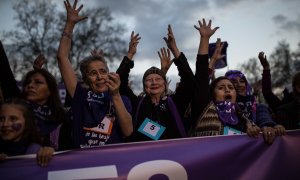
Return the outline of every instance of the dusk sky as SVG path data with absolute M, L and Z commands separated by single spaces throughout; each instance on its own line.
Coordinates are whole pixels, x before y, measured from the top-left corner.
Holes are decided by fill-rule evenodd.
M 259 51 L 264 51 L 267 56 L 273 52 L 279 41 L 284 40 L 289 43 L 292 51 L 297 49 L 297 45 L 300 41 L 300 0 L 253 0 L 249 1 L 243 0 L 140 0 L 82 0 L 78 2 L 85 4 L 82 12 L 84 15 L 84 7 L 90 7 L 104 6 L 110 8 L 114 21 L 118 22 L 126 26 L 127 31 L 124 35 L 124 39 L 128 42 L 132 30 L 139 33 L 142 38 L 138 47 L 138 51 L 135 57 L 135 67 L 132 71 L 133 74 L 143 73 L 150 66 L 160 66 L 157 50 L 165 45 L 162 38 L 167 35 L 167 25 L 171 23 L 180 52 L 184 52 L 193 71 L 195 70 L 195 60 L 200 38 L 198 31 L 193 26 L 198 24 L 198 20 L 204 18 L 207 20 L 212 19 L 212 27 L 219 26 L 220 28 L 211 39 L 212 43 L 219 37 L 223 40 L 228 42 L 227 57 L 229 66 L 217 71 L 217 74 L 223 74 L 228 69 L 232 69 L 237 68 L 238 64 L 244 63 L 251 58 L 256 57 Z M 0 31 L 7 30 L 14 27 L 12 4 L 15 0 L 0 0 Z M 168 75 L 177 75 L 176 67 L 173 64 Z M 63 0 L 54 0 L 58 8 L 63 8 Z

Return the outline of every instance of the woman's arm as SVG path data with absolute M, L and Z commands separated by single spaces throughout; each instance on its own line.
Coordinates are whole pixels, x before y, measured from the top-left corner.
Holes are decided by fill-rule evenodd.
M 134 67 L 134 63 L 133 58 L 136 53 L 137 47 L 141 38 L 139 35 L 140 34 L 135 34 L 134 31 L 132 31 L 127 55 L 126 57 L 125 55 L 121 63 L 116 72 L 118 73 L 121 81 L 120 87 L 119 92 L 120 90 L 120 94 L 125 95 L 129 98 L 131 102 L 133 107 L 136 108 L 137 104 L 137 97 L 134 93 L 129 85 L 129 77 L 130 69 Z
M 183 117 L 187 107 L 188 107 L 192 97 L 194 90 L 194 75 L 184 54 L 180 52 L 177 46 L 174 34 L 171 25 L 168 25 L 168 30 L 167 37 L 162 38 L 165 40 L 166 44 L 172 53 L 174 57 L 174 59 L 172 62 L 168 52 L 167 54 L 167 52 L 163 49 L 161 51 L 160 61 L 165 64 L 161 67 L 163 67 L 168 69 L 171 65 L 173 61 L 176 66 L 177 66 L 178 73 L 180 77 L 180 81 L 176 89 L 175 93 L 172 97 L 176 105 L 181 116 Z
M 272 91 L 271 85 L 271 81 L 270 66 L 266 56 L 265 54 L 264 56 L 264 52 L 260 52 L 258 56 L 260 62 L 263 68 L 262 79 L 262 93 L 266 101 L 269 105 L 271 109 L 275 112 L 276 112 L 277 108 L 282 104 L 280 100 Z
M 73 30 L 76 24 L 77 23 L 87 18 L 86 16 L 80 16 L 78 15 L 83 6 L 82 4 L 79 8 L 76 8 L 77 4 L 77 0 L 75 0 L 75 1 L 72 7 L 69 1 L 70 0 L 67 0 L 64 2 L 67 13 L 67 19 L 62 35 L 59 46 L 57 58 L 58 58 L 58 65 L 60 69 L 61 74 L 65 84 L 66 88 L 71 96 L 72 98 L 74 95 L 77 83 L 77 78 L 74 69 L 73 69 L 69 59 L 69 54 L 71 46 L 71 41 Z
M 195 25 L 195 29 L 198 30 L 198 31 L 200 35 L 200 39 L 198 51 L 196 64 L 195 81 L 195 90 L 193 99 L 192 104 L 192 113 L 193 119 L 195 122 L 204 109 L 211 100 L 211 96 L 209 92 L 209 70 L 208 66 L 209 66 L 208 60 L 209 40 L 210 38 L 215 32 L 219 27 L 211 28 L 211 19 L 207 25 L 205 19 L 203 19 L 201 23 L 200 19 L 198 22 L 199 23 L 199 27 Z

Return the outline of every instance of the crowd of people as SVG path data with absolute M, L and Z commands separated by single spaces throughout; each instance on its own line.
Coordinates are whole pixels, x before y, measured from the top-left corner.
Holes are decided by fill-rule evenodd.
M 83 21 L 88 17 L 79 15 L 83 5 L 77 6 L 77 0 L 72 4 L 66 0 L 65 5 L 67 17 L 58 48 L 57 61 L 69 97 L 68 101 L 70 108 L 66 109 L 60 100 L 55 78 L 43 66 L 44 56 L 37 57 L 32 69 L 24 76 L 22 90 L 18 87 L 2 44 L 0 48 L 0 96 L 0 161 L 12 156 L 37 153 L 37 163 L 41 166 L 46 166 L 52 158 L 54 152 L 78 148 L 86 148 L 126 142 L 147 141 L 191 137 L 225 135 L 246 133 L 250 137 L 263 136 L 266 144 L 271 145 L 278 136 L 283 136 L 286 130 L 300 129 L 300 72 L 294 74 L 292 83 L 293 96 L 288 98 L 280 99 L 272 92 L 270 66 L 264 53 L 260 52 L 258 57 L 263 68 L 262 77 L 262 93 L 267 103 L 263 104 L 259 103 L 245 75 L 240 70 L 230 70 L 223 76 L 214 78 L 213 74 L 216 62 L 224 56 L 220 53 L 224 45 L 218 37 L 213 57 L 209 58 L 209 40 L 220 27 L 212 27 L 212 22 L 204 19 L 198 21 L 198 25 L 193 26 L 199 33 L 199 45 L 197 56 L 195 74 L 191 69 L 185 54 L 178 49 L 175 37 L 171 25 L 167 26 L 167 34 L 164 38 L 166 45 L 158 51 L 161 67 L 151 67 L 144 72 L 143 79 L 143 92 L 137 95 L 129 84 L 129 74 L 134 65 L 134 59 L 141 37 L 133 31 L 130 38 L 128 51 L 121 62 L 116 72 L 110 72 L 102 51 L 93 50 L 91 54 L 81 61 L 80 68 L 82 79 L 78 79 L 69 59 L 72 42 L 72 35 L 76 24 Z M 166 74 L 173 62 L 177 68 L 180 80 L 175 90 L 169 91 Z

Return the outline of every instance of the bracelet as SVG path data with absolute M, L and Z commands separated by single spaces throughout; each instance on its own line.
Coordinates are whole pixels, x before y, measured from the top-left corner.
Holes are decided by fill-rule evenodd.
M 62 37 L 66 37 L 70 39 L 72 39 L 72 33 L 63 32 L 62 35 Z

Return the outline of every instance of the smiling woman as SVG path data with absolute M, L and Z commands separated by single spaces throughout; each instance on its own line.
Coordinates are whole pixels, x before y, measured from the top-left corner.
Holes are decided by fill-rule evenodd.
M 101 146 L 106 144 L 119 143 L 123 142 L 125 137 L 131 135 L 133 128 L 131 114 L 131 104 L 128 98 L 120 95 L 119 91 L 120 81 L 118 74 L 114 73 L 109 73 L 108 67 L 103 57 L 103 51 L 95 51 L 91 52 L 92 55 L 84 59 L 81 63 L 80 68 L 84 83 L 84 85 L 89 87 L 83 87 L 83 83 L 78 81 L 69 59 L 69 55 L 71 47 L 71 43 L 72 33 L 75 25 L 79 22 L 86 19 L 88 17 L 80 16 L 78 15 L 83 6 L 83 4 L 77 8 L 77 0 L 76 0 L 72 6 L 68 0 L 64 2 L 67 13 L 67 19 L 60 42 L 58 53 L 58 64 L 67 90 L 72 98 L 72 103 L 71 107 L 73 119 L 72 123 L 73 139 L 74 146 L 84 148 L 88 147 Z
M 132 32 L 127 55 L 123 59 L 117 71 L 120 75 L 121 79 L 121 92 L 129 96 L 133 104 L 133 109 L 136 110 L 132 113 L 135 120 L 134 125 L 134 131 L 131 137 L 130 141 L 144 141 L 169 139 L 186 137 L 186 133 L 183 120 L 184 113 L 190 102 L 193 89 L 193 82 L 194 76 L 185 56 L 177 47 L 174 35 L 170 24 L 168 27 L 168 36 L 164 38 L 165 41 L 169 49 L 161 48 L 158 53 L 161 63 L 161 69 L 155 67 L 151 67 L 145 71 L 143 78 L 143 84 L 144 90 L 140 96 L 136 96 L 128 84 L 129 80 L 128 79 L 130 70 L 133 68 L 134 64 L 133 57 L 136 52 L 136 48 L 141 38 L 139 35 Z M 177 89 L 173 94 L 168 94 L 168 84 L 165 75 L 173 62 L 177 67 L 181 79 Z M 174 59 L 172 61 L 170 51 L 174 55 Z
M 36 126 L 35 123 L 34 115 L 31 109 L 28 105 L 27 102 L 21 99 L 13 98 L 6 101 L 0 105 L 0 161 L 5 159 L 8 156 L 14 156 L 28 154 L 37 154 L 37 160 L 38 164 L 42 166 L 46 166 L 50 160 L 54 151 L 53 148 L 47 147 L 41 147 L 42 143 Z

